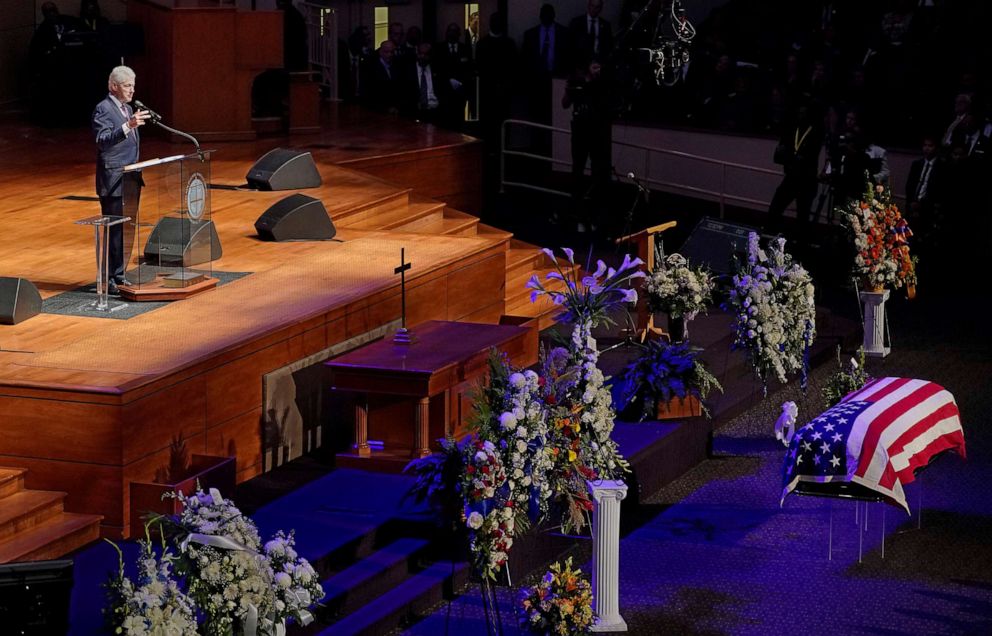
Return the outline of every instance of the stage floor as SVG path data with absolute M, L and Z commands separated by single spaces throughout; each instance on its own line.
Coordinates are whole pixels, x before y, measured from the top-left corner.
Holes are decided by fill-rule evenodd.
M 346 122 L 311 136 L 216 144 L 211 172 L 213 218 L 223 247 L 223 257 L 211 264 L 212 270 L 252 273 L 211 291 L 125 320 L 43 313 L 16 326 L 0 326 L 0 408 L 6 432 L 0 441 L 0 464 L 28 468 L 28 488 L 68 491 L 67 510 L 104 514 L 104 534 L 117 535 L 128 524 L 128 483 L 151 478 L 168 460 L 169 442 L 181 432 L 191 453 L 237 455 L 239 481 L 261 472 L 262 375 L 388 325 L 400 317 L 400 278 L 393 273 L 403 248 L 412 267 L 407 276 L 407 317 L 410 324 L 430 319 L 496 322 L 503 313 L 509 234 L 479 226 L 477 219 L 380 177 L 335 164 L 346 162 L 388 172 L 413 161 L 425 164 L 427 180 L 458 174 L 464 183 L 432 189 L 468 192 L 474 157 L 482 158 L 477 140 L 419 124 L 379 118 Z M 93 282 L 95 269 L 92 232 L 73 221 L 100 213 L 93 186 L 93 146 L 88 130 L 46 130 L 19 124 L 0 125 L 0 167 L 7 178 L 0 188 L 0 207 L 5 247 L 0 254 L 0 275 L 27 278 L 46 298 Z M 312 150 L 324 185 L 301 192 L 321 200 L 338 229 L 337 241 L 264 243 L 255 236 L 254 221 L 273 204 L 292 193 L 239 190 L 253 161 L 275 146 Z M 145 135 L 141 158 L 172 155 L 188 150 Z

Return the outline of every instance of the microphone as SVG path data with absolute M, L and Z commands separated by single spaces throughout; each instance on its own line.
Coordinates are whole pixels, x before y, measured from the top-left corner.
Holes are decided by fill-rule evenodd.
M 162 119 L 161 115 L 160 115 L 148 107 L 138 100 L 133 100 L 133 104 L 138 110 L 142 110 L 147 111 L 150 116 L 152 123 L 158 122 Z
M 626 174 L 626 177 L 632 181 L 636 186 L 640 192 L 644 195 L 646 201 L 648 200 L 650 191 L 637 177 L 633 171 L 631 171 Z

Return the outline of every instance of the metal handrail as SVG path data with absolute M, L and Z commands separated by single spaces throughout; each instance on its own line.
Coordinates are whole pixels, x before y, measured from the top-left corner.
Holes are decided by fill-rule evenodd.
M 651 178 L 648 169 L 641 181 L 669 189 L 674 189 L 717 198 L 719 202 L 721 219 L 725 214 L 726 201 L 732 201 L 767 207 L 769 202 L 732 194 L 726 192 L 727 168 L 780 177 L 784 174 L 779 171 L 673 150 L 614 140 L 613 145 L 645 151 L 646 168 L 650 168 L 650 158 L 654 153 L 720 166 L 721 172 L 720 191 Z M 500 193 L 505 192 L 505 186 L 519 187 L 569 197 L 569 193 L 554 189 L 506 179 L 506 156 L 523 157 L 560 165 L 571 165 L 569 161 L 525 151 L 507 150 L 507 130 L 510 125 L 516 125 L 570 135 L 571 130 L 521 119 L 506 119 L 501 126 L 500 169 Z M 622 177 L 617 177 L 626 182 Z

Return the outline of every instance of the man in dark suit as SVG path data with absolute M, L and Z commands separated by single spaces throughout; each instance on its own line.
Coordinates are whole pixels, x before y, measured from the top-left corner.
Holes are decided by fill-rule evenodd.
M 570 39 L 567 29 L 555 21 L 556 15 L 554 7 L 550 4 L 544 4 L 540 10 L 540 24 L 525 31 L 521 50 L 525 71 L 530 82 L 528 93 L 530 97 L 530 114 L 537 122 L 550 123 L 551 115 L 551 78 L 566 75 L 573 70 L 569 59 Z
M 936 208 L 940 205 L 943 192 L 944 165 L 938 154 L 939 147 L 935 136 L 927 136 L 923 138 L 922 149 L 922 157 L 915 160 L 911 165 L 906 186 L 906 202 L 908 216 L 926 218 L 931 217 Z
M 403 94 L 404 112 L 424 122 L 453 125 L 452 98 L 452 87 L 449 79 L 432 62 L 432 44 L 422 43 L 417 46 L 416 63 L 401 70 L 402 74 L 401 78 Z
M 399 102 L 399 74 L 395 60 L 396 47 L 394 42 L 386 39 L 380 46 L 376 54 L 369 59 L 362 71 L 362 79 L 361 100 L 364 107 L 383 112 L 394 113 L 398 112 Z
M 587 4 L 587 11 L 585 15 L 575 17 L 569 24 L 569 30 L 572 36 L 573 56 L 578 63 L 586 64 L 594 58 L 602 60 L 608 59 L 613 49 L 613 36 L 610 22 L 605 20 L 600 17 L 603 6 L 603 0 L 589 0 Z
M 92 117 L 92 126 L 97 147 L 96 174 L 96 191 L 99 197 L 103 215 L 123 216 L 123 202 L 125 194 L 137 193 L 140 189 L 140 173 L 129 173 L 125 179 L 123 167 L 138 161 L 140 141 L 138 128 L 149 118 L 149 112 L 142 110 L 135 112 L 128 103 L 133 99 L 135 84 L 135 72 L 128 67 L 120 65 L 111 71 L 108 81 L 109 95 L 96 105 Z M 116 295 L 118 285 L 130 285 L 125 276 L 123 223 L 110 227 L 109 238 L 108 292 Z
M 454 22 L 447 26 L 444 41 L 438 43 L 434 49 L 434 58 L 437 69 L 451 81 L 452 89 L 452 97 L 451 112 L 455 115 L 456 123 L 463 123 L 466 102 L 471 104 L 471 113 L 475 114 L 476 83 L 472 47 L 463 41 L 460 26 Z

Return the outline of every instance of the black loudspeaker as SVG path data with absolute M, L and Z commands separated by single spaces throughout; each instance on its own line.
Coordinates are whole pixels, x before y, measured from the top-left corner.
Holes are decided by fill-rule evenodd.
M 260 238 L 264 240 L 282 241 L 297 240 L 321 240 L 334 238 L 336 232 L 336 228 L 321 201 L 302 194 L 295 194 L 281 200 L 273 205 L 260 216 L 255 223 L 255 228 Z
M 322 180 L 310 152 L 288 149 L 276 148 L 263 155 L 252 167 L 246 177 L 249 187 L 259 190 L 276 191 L 320 187 Z
M 694 265 L 706 265 L 714 274 L 727 274 L 736 271 L 735 258 L 739 261 L 746 261 L 748 237 L 750 232 L 756 232 L 760 234 L 760 230 L 749 226 L 732 223 L 709 217 L 705 217 L 697 223 L 679 252 Z
M 185 217 L 162 217 L 154 227 L 144 247 L 145 262 L 149 264 L 172 267 L 187 267 L 219 259 L 222 255 L 222 248 L 213 221 L 194 221 Z
M 42 305 L 42 300 L 36 286 L 25 278 L 0 277 L 0 324 L 15 325 L 40 313 Z

